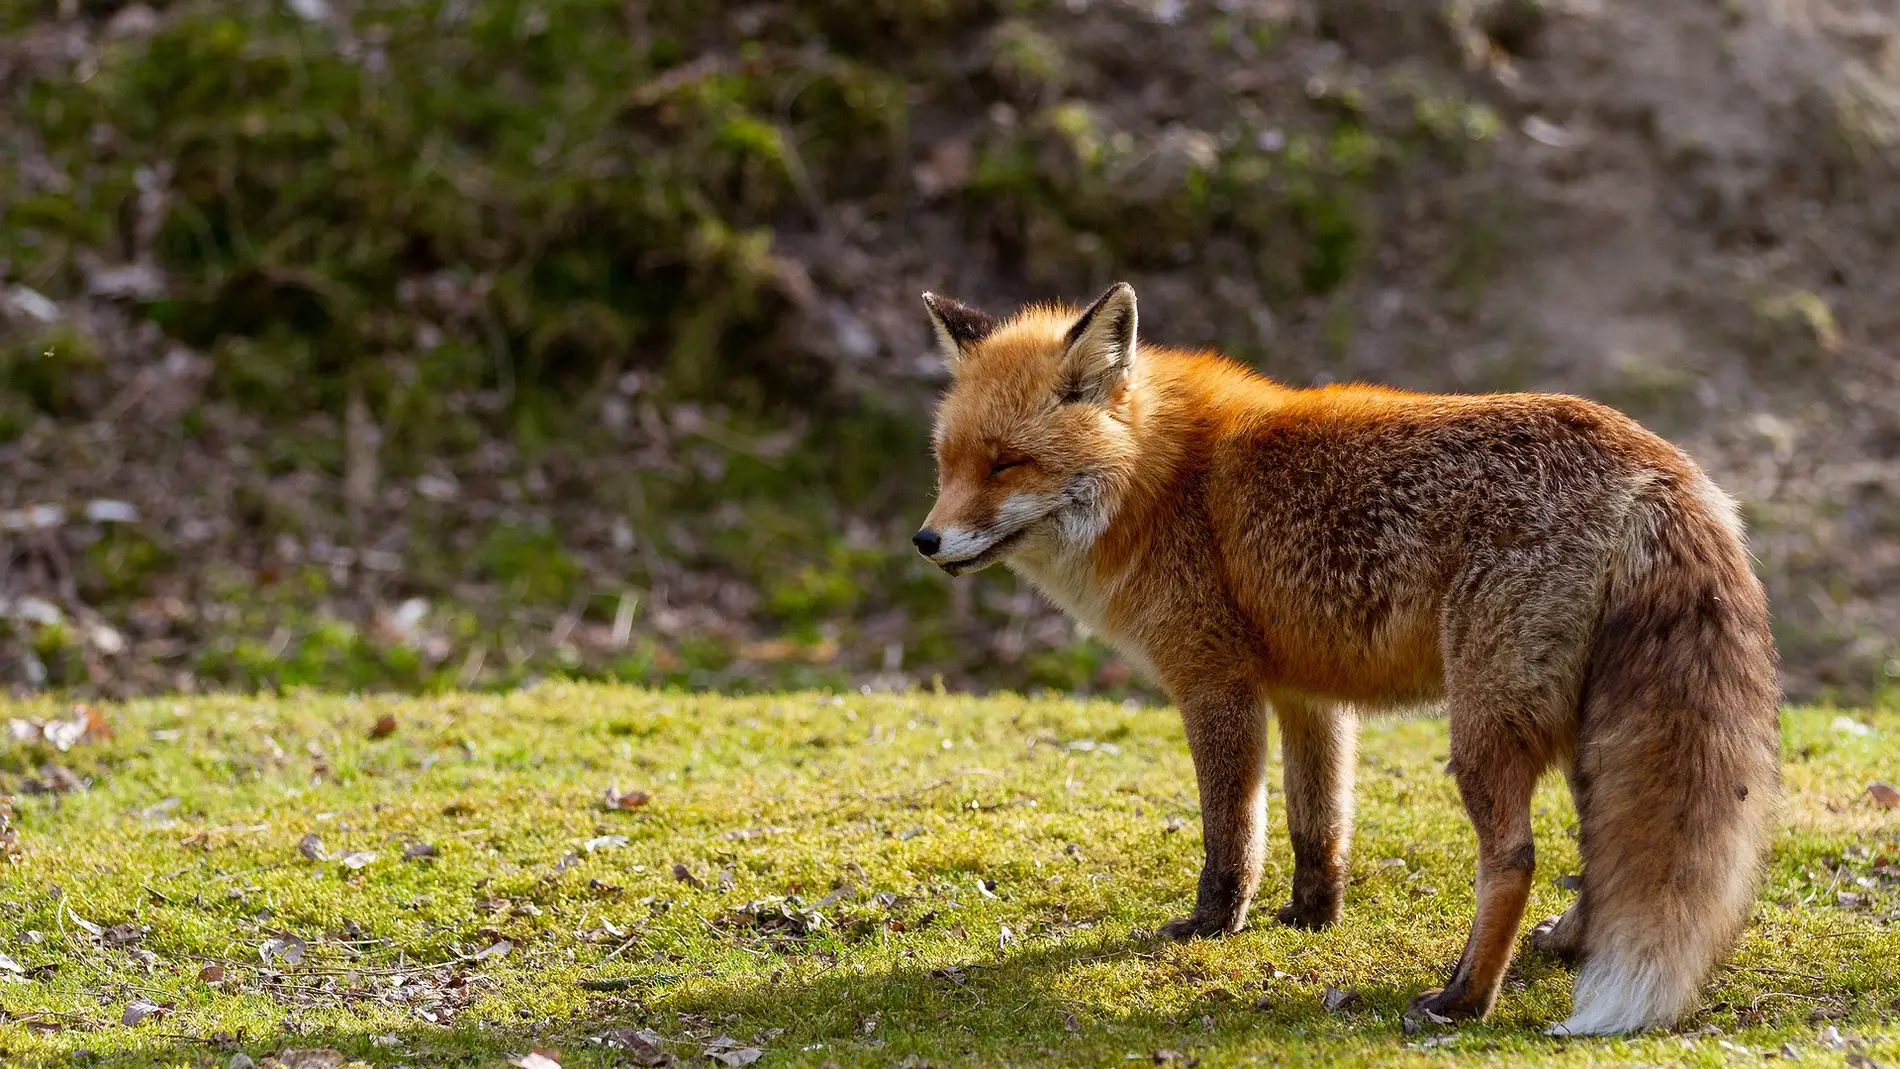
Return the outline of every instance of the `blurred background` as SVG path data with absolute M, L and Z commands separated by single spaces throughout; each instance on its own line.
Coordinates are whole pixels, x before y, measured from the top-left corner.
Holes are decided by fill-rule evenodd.
M 930 288 L 1001 313 L 1028 299 L 1086 300 L 1115 278 L 1137 285 L 1148 338 L 1222 349 L 1292 384 L 1362 378 L 1417 389 L 1574 391 L 1618 405 L 1686 447 L 1745 505 L 1795 698 L 1861 697 L 1900 678 L 1900 8 L 1885 0 L 753 0 L 9 0 L 0 12 L 0 669 L 8 687 L 107 695 L 305 685 L 345 690 L 505 686 L 555 674 L 727 689 L 932 685 L 1138 695 L 1125 667 L 1000 569 L 951 584 L 906 545 L 933 492 L 926 420 L 943 379 L 917 295 Z

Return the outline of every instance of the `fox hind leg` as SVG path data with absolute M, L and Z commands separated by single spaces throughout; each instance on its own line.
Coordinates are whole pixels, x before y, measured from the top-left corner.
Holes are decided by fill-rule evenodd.
M 1445 988 L 1423 993 L 1412 1006 L 1449 1017 L 1483 1017 L 1492 1008 L 1514 951 L 1536 863 L 1529 807 L 1539 775 L 1575 745 L 1581 682 L 1598 614 L 1600 570 L 1580 564 L 1601 558 L 1598 534 L 1581 526 L 1520 544 L 1500 530 L 1495 553 L 1477 555 L 1451 591 L 1441 633 L 1452 762 L 1459 791 L 1478 838 L 1477 903 L 1467 944 Z
M 1492 1007 L 1510 961 L 1528 897 L 1535 859 L 1530 818 L 1530 801 L 1542 764 L 1535 751 L 1488 724 L 1461 724 L 1455 711 L 1452 727 L 1452 753 L 1459 790 L 1478 836 L 1477 903 L 1467 943 L 1453 974 L 1443 988 L 1424 992 L 1412 1001 L 1411 1008 L 1454 1018 L 1482 1018 Z
M 1587 917 L 1584 897 L 1582 893 L 1562 914 L 1544 919 L 1533 927 L 1529 942 L 1532 949 L 1555 957 L 1566 964 L 1575 965 L 1582 956 Z M 1587 792 L 1574 758 L 1565 769 L 1579 823 L 1580 834 L 1584 823 Z

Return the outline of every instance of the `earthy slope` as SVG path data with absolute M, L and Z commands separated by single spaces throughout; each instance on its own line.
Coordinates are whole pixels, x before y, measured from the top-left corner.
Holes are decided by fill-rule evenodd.
M 506 682 L 549 669 L 711 685 L 946 678 L 951 684 L 1124 688 L 1126 673 L 1001 575 L 952 587 L 910 558 L 903 539 L 930 495 L 921 422 L 939 378 L 915 300 L 928 287 L 1002 309 L 1027 298 L 1084 298 L 1114 277 L 1136 282 L 1153 337 L 1220 345 L 1291 382 L 1363 377 L 1418 388 L 1572 390 L 1617 403 L 1684 443 L 1747 503 L 1796 693 L 1867 692 L 1900 657 L 1900 354 L 1896 353 L 1900 19 L 1878 4 L 1449 4 L 1441 11 L 1361 0 L 1158 3 L 935 0 L 925 3 L 411 3 L 47 3 L 0 19 L 0 95 L 16 120 L 0 132 L 1 503 L 7 506 L 11 680 L 121 690 L 288 682 L 395 687 Z

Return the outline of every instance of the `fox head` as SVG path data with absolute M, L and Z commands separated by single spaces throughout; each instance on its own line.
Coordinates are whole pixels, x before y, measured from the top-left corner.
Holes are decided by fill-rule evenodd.
M 921 553 L 953 576 L 1023 553 L 1085 550 L 1106 529 L 1119 488 L 1133 462 L 1132 419 L 1138 390 L 1136 293 L 1127 283 L 1115 284 L 1083 312 L 1060 306 L 1032 306 L 1002 321 L 953 300 L 927 293 L 922 296 L 954 381 L 938 408 L 933 439 L 938 469 L 939 497 L 912 541 Z

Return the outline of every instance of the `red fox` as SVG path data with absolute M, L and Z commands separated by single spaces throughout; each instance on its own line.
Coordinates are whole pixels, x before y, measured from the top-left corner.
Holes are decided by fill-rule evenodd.
M 1582 890 L 1567 912 L 1535 927 L 1532 946 L 1581 963 L 1571 1014 L 1553 1034 L 1621 1033 L 1674 1022 L 1744 926 L 1780 794 L 1777 661 L 1764 594 L 1751 569 L 1735 504 L 1681 451 L 1608 407 L 1563 395 L 1427 395 L 1362 385 L 1288 389 L 1218 355 L 1138 344 L 1135 291 L 1117 283 L 1085 310 L 1035 305 L 1002 320 L 930 293 L 923 298 L 953 377 L 933 429 L 940 493 L 913 544 L 952 577 L 1002 561 L 1162 684 L 1182 714 L 1201 801 L 1205 858 L 1192 914 L 1161 926 L 1163 937 L 1212 936 L 1241 929 L 1263 870 L 1267 710 L 1279 717 L 1294 876 L 1279 922 L 1316 930 L 1340 918 L 1351 828 L 1357 719 L 1361 713 L 1441 702 L 1448 714 L 1452 773 L 1477 835 L 1476 908 L 1464 952 L 1444 987 L 1419 994 L 1411 1009 L 1457 1018 L 1484 1017 L 1494 1004 L 1515 944 L 1535 865 L 1530 806 L 1535 781 L 1553 763 L 1565 769 L 1581 820 Z

